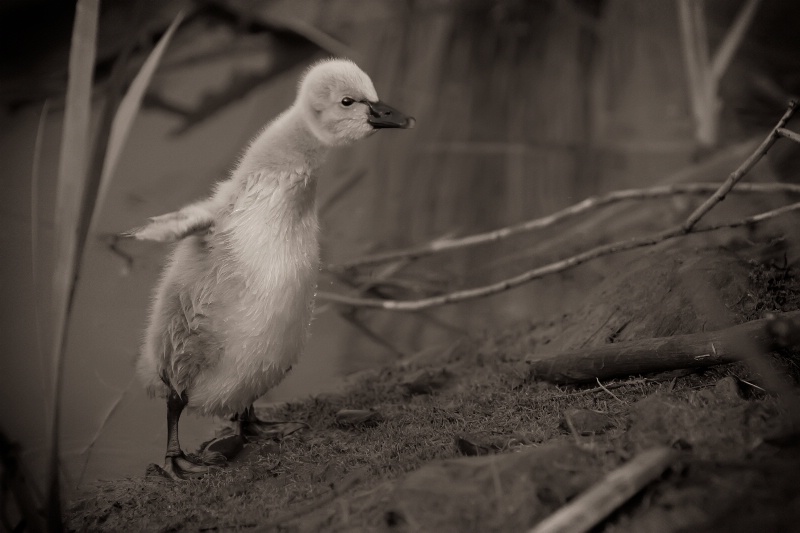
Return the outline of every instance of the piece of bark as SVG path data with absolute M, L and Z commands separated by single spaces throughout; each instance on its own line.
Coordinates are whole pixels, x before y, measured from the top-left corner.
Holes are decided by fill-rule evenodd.
M 740 384 L 736 378 L 732 376 L 726 376 L 717 382 L 714 388 L 714 393 L 716 397 L 728 401 L 735 402 L 743 399 L 743 396 Z
M 609 473 L 606 477 L 582 494 L 531 529 L 528 533 L 583 533 L 596 526 L 612 512 L 660 475 L 676 460 L 679 455 L 677 451 L 667 447 L 659 447 L 645 451 L 624 465 Z
M 794 347 L 798 346 L 796 331 L 800 331 L 800 310 L 760 319 L 717 331 L 615 343 L 596 348 L 567 352 L 544 356 L 531 356 L 527 359 L 532 378 L 561 384 L 576 383 L 673 370 L 677 369 L 706 367 L 740 360 L 767 352 L 783 345 L 791 338 Z M 789 328 L 793 333 L 776 337 L 774 330 L 775 322 L 780 320 L 781 330 Z M 742 346 L 747 346 L 749 350 L 743 351 Z

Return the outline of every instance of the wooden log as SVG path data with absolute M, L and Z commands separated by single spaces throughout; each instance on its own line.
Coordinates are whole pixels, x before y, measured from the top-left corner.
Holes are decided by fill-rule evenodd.
M 615 343 L 595 348 L 549 355 L 528 356 L 531 378 L 562 384 L 576 383 L 666 371 L 684 368 L 699 368 L 732 362 L 759 355 L 779 347 L 800 347 L 800 311 L 776 314 L 768 318 L 753 321 L 716 331 Z
M 605 519 L 608 515 L 660 475 L 680 456 L 676 450 L 666 447 L 657 447 L 642 453 L 624 465 L 611 472 L 602 480 L 585 492 L 531 529 L 528 533 L 585 533 Z

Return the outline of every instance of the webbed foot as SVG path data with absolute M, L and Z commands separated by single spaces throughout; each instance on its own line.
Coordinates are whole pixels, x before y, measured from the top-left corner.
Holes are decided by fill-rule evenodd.
M 208 445 L 202 452 L 202 455 L 184 453 L 181 448 L 178 436 L 178 424 L 181 413 L 189 401 L 185 393 L 180 394 L 172 388 L 167 398 L 167 448 L 163 467 L 152 465 L 147 471 L 158 474 L 174 480 L 180 480 L 201 477 L 210 471 L 210 466 L 227 463 L 226 456 L 214 449 L 209 449 Z
M 310 427 L 306 423 L 294 421 L 268 421 L 260 420 L 255 414 L 254 406 L 251 406 L 238 416 L 239 427 L 237 432 L 245 437 L 252 437 L 262 439 L 272 438 L 273 439 L 280 439 L 289 435 L 301 429 Z
M 247 441 L 245 437 L 237 433 L 228 433 L 228 434 L 215 438 L 202 444 L 198 452 L 201 460 L 206 464 L 223 464 L 234 459 L 241 451 Z
M 193 454 L 182 454 L 165 457 L 165 461 L 163 467 L 152 464 L 148 470 L 149 472 L 163 476 L 176 481 L 200 478 L 209 472 L 213 463 L 206 463 L 200 456 Z

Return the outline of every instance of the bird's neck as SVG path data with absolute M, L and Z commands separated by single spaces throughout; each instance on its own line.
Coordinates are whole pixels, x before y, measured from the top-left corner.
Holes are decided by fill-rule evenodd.
M 251 144 L 240 164 L 239 170 L 247 174 L 254 172 L 278 173 L 290 169 L 302 169 L 310 174 L 322 164 L 329 148 L 316 137 L 308 126 L 299 108 L 294 106 L 272 121 Z

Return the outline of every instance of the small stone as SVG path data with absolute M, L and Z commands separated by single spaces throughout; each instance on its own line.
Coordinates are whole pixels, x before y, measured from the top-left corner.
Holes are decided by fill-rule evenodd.
M 573 428 L 578 434 L 582 435 L 601 434 L 607 429 L 613 426 L 613 423 L 607 415 L 590 410 L 582 409 L 571 409 L 566 411 L 561 426 L 569 430 Z
M 726 376 L 717 382 L 714 388 L 714 393 L 718 398 L 729 401 L 734 401 L 741 400 L 743 396 L 739 382 L 734 376 Z

